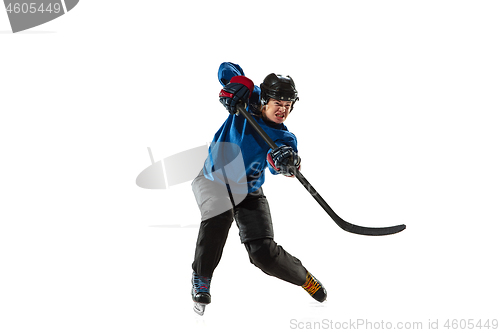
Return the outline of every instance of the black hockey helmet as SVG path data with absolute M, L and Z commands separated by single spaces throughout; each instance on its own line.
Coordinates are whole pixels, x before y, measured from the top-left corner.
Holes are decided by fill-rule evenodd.
M 286 76 L 278 75 L 272 73 L 268 75 L 260 85 L 261 91 L 261 101 L 262 105 L 266 105 L 271 97 L 277 100 L 291 101 L 293 103 L 299 99 L 297 91 L 293 80 L 290 76 Z

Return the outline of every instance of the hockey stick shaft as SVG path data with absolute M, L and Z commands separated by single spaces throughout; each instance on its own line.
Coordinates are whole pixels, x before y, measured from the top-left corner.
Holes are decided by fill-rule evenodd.
M 359 226 L 350 223 L 344 220 L 338 215 L 332 209 L 307 180 L 296 167 L 291 167 L 293 175 L 297 178 L 306 189 L 326 212 L 336 223 L 341 228 L 346 231 L 357 234 L 364 235 L 380 236 L 381 235 L 388 235 L 400 232 L 406 228 L 405 224 L 388 227 L 376 228 Z M 242 104 L 239 104 L 236 109 L 244 116 L 248 123 L 250 123 L 254 130 L 261 136 L 271 149 L 279 148 L 275 143 L 251 115 L 247 112 Z

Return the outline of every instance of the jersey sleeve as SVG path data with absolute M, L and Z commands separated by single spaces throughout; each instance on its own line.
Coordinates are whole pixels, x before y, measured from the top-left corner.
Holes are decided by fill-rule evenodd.
M 218 72 L 218 79 L 222 86 L 224 86 L 235 76 L 245 76 L 243 69 L 238 65 L 230 62 L 223 62 L 220 66 Z
M 282 138 L 275 141 L 278 147 L 284 145 L 292 147 L 295 152 L 298 153 L 297 142 L 295 135 L 290 132 L 287 132 L 288 135 Z

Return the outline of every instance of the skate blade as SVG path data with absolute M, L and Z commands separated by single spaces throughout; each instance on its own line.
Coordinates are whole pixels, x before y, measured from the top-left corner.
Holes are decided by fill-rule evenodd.
M 195 302 L 194 305 L 194 310 L 198 315 L 203 316 L 205 311 L 205 308 L 206 304 L 203 304 Z

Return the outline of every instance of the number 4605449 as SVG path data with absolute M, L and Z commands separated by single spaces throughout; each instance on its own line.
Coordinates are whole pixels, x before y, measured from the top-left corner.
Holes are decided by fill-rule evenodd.
M 8 13 L 17 13 L 15 14 L 21 13 L 25 14 L 32 13 L 30 14 L 47 12 L 52 13 L 59 13 L 61 10 L 61 6 L 58 2 L 53 4 L 49 2 L 46 6 L 43 2 L 39 5 L 36 3 L 9 3 L 6 9 Z
M 476 328 L 483 329 L 498 329 L 498 320 L 494 319 L 490 321 L 489 319 L 484 321 L 480 320 L 468 319 L 469 320 L 461 319 L 462 320 L 455 319 L 451 320 L 449 319 L 445 321 L 444 327 L 448 329 L 472 329 Z

